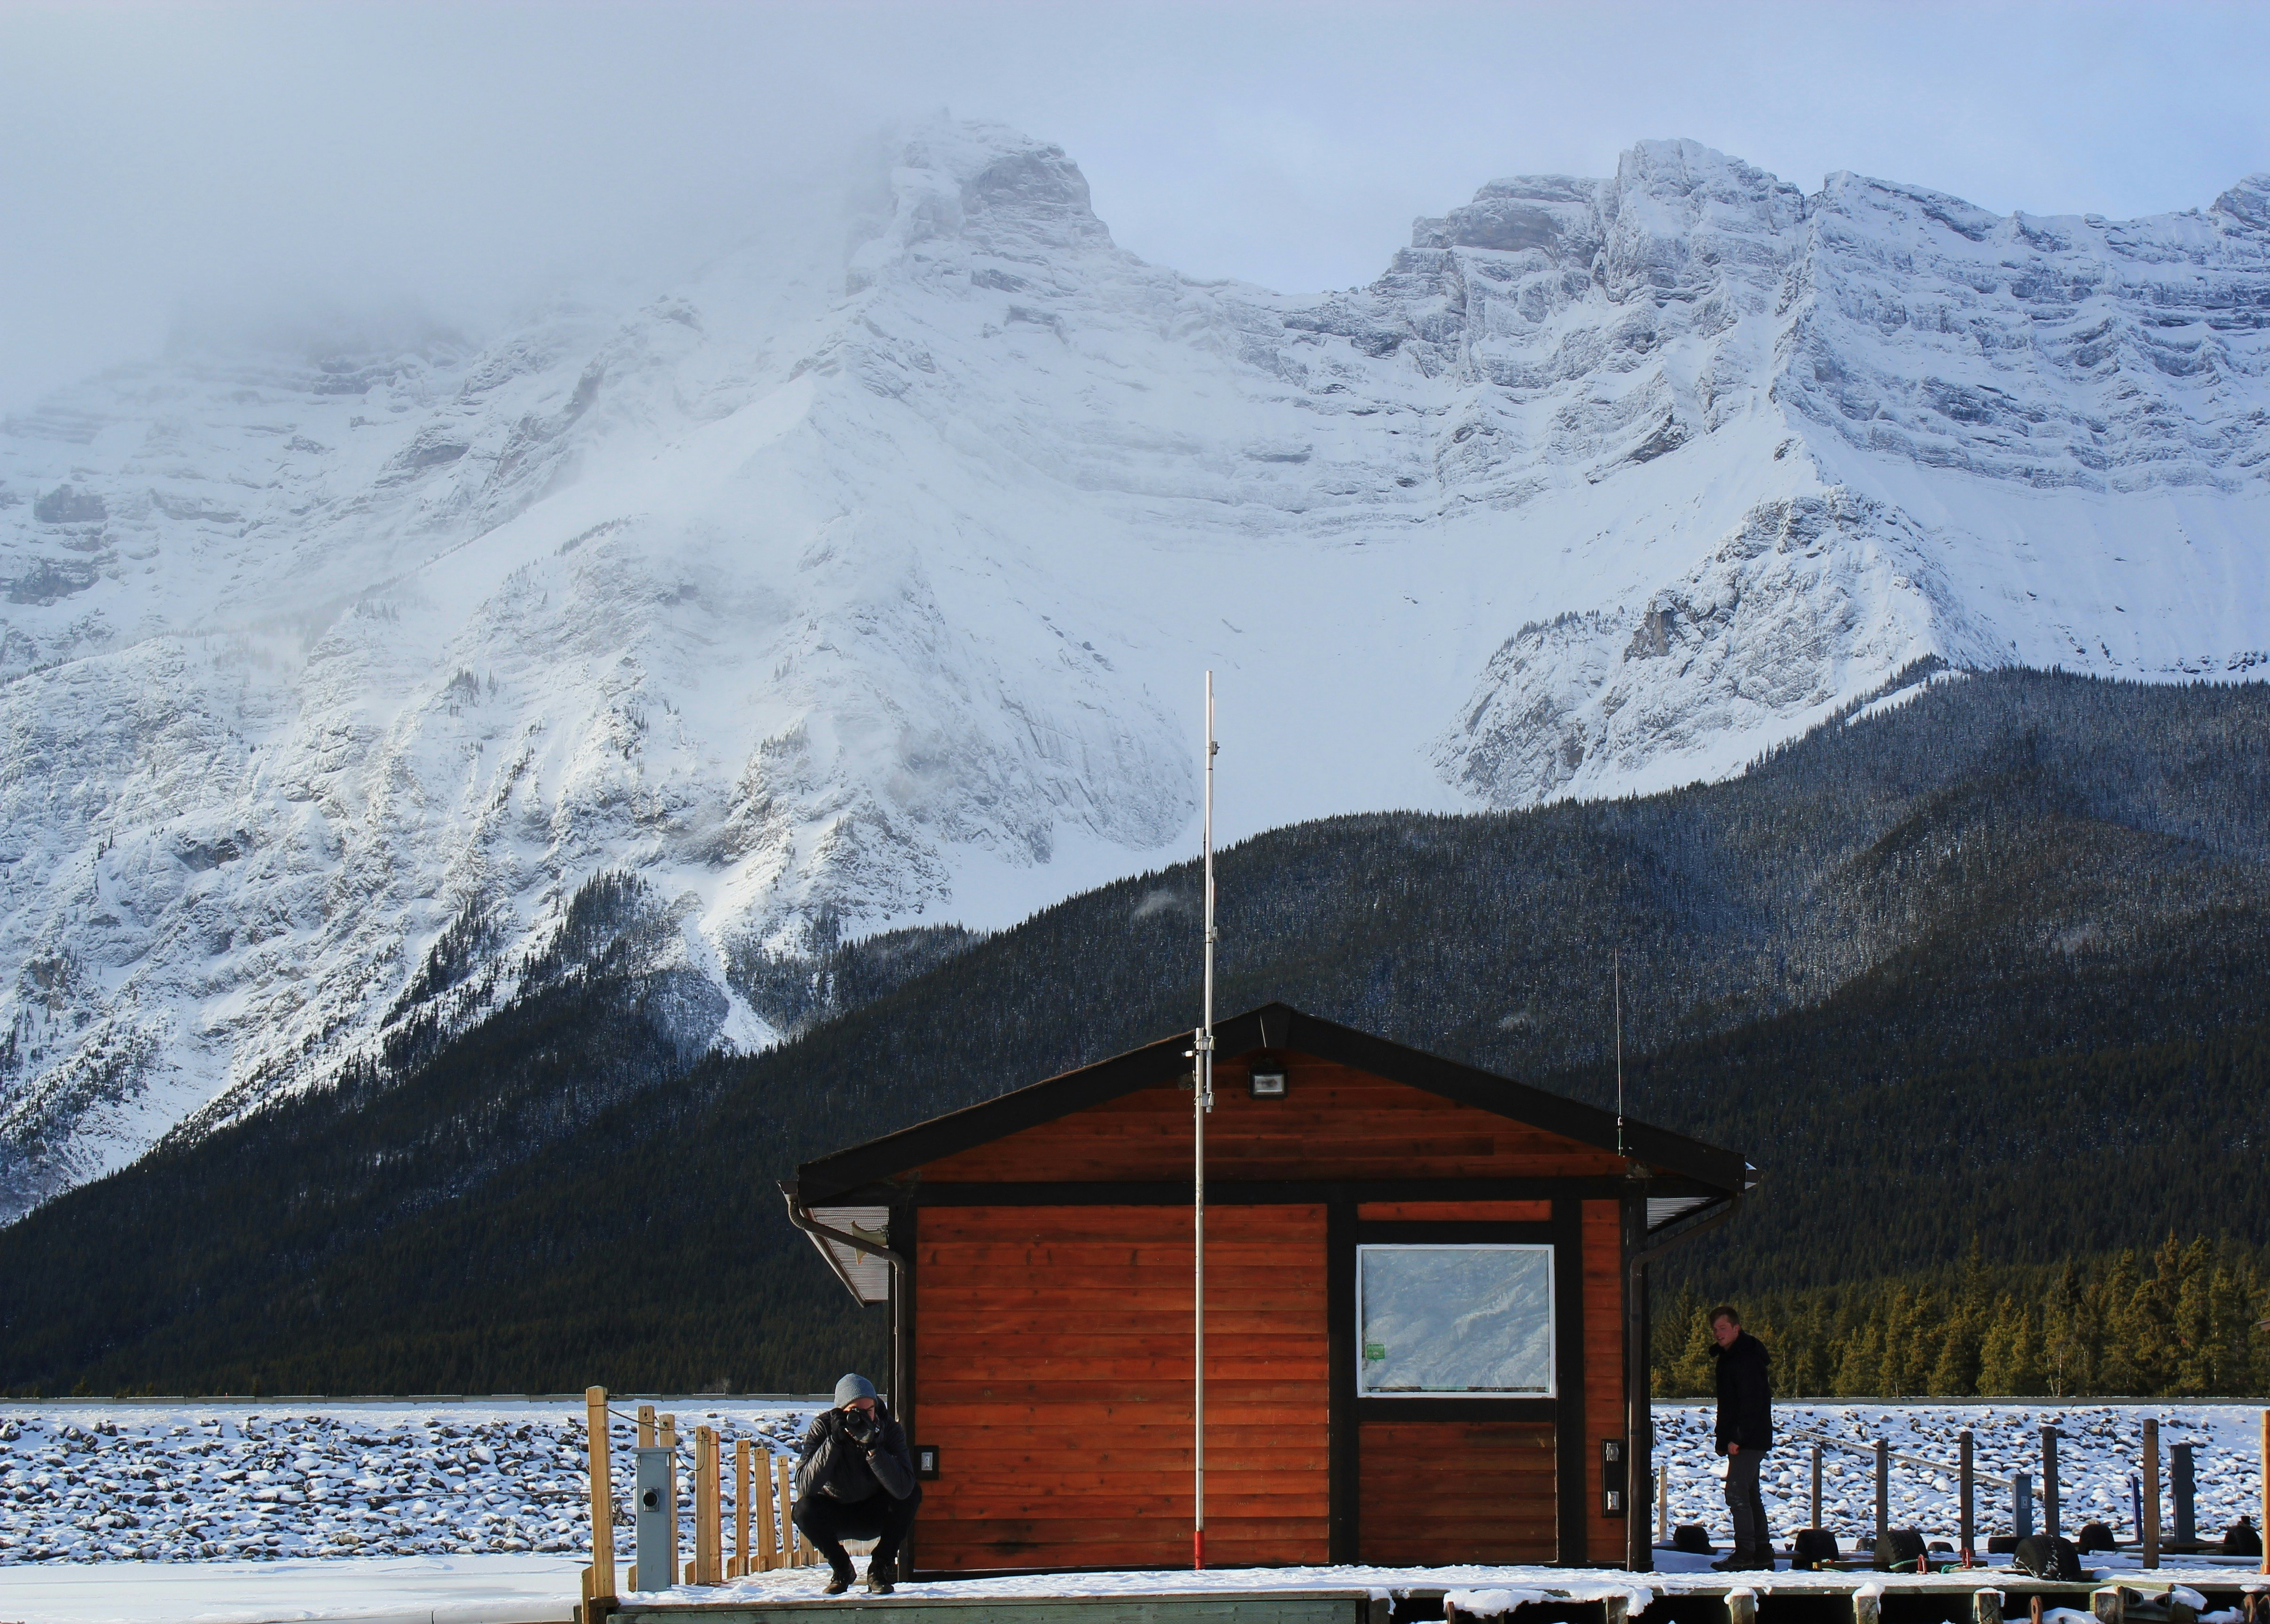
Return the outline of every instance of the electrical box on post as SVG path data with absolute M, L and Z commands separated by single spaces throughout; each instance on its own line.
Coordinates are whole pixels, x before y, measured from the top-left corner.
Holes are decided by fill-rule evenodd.
M 1626 1439 L 1618 1437 L 1601 1439 L 1602 1488 L 1601 1514 L 1607 1517 L 1623 1517 L 1627 1513 L 1628 1489 L 1628 1454 Z
M 635 1547 L 634 1589 L 642 1591 L 669 1589 L 678 1582 L 671 1570 L 671 1535 L 676 1515 L 674 1472 L 675 1450 L 663 1446 L 637 1447 L 634 1496 Z

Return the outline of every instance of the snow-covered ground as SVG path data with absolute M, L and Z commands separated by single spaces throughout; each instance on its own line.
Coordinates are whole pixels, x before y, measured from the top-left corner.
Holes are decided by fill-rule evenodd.
M 1769 1515 L 1779 1538 L 1806 1524 L 1809 1511 L 1811 1441 L 1793 1435 L 1799 1430 L 1852 1441 L 1855 1449 L 1824 1448 L 1823 1522 L 1846 1542 L 1873 1528 L 1873 1440 L 1885 1438 L 1894 1453 L 1943 1464 L 1936 1472 L 1894 1461 L 1889 1483 L 1891 1524 L 1950 1538 L 1957 1529 L 1957 1434 L 1967 1427 L 1973 1434 L 1975 1473 L 2004 1479 L 2031 1473 L 2038 1531 L 2043 1479 L 2039 1427 L 2057 1427 L 2063 1531 L 2069 1538 L 2085 1521 L 2103 1521 L 2124 1539 L 2136 1537 L 2128 1478 L 2141 1472 L 2141 1421 L 2154 1415 L 2161 1425 L 2163 1533 L 2172 1529 L 2171 1448 L 2179 1442 L 2195 1442 L 2197 1529 L 2202 1538 L 2216 1537 L 2241 1515 L 2260 1520 L 2262 1505 L 2261 1407 L 2232 1405 L 2137 1404 L 1883 1404 L 1799 1401 L 1776 1405 L 1782 1441 L 1769 1458 L 1765 1481 Z M 1655 1406 L 1658 1466 L 1668 1474 L 1670 1522 L 1702 1524 L 1722 1546 L 1732 1539 L 1721 1487 L 1723 1467 L 1712 1450 L 1713 1407 L 1658 1404 Z M 2010 1492 L 1982 1479 L 1975 1492 L 1980 1536 L 2012 1531 Z

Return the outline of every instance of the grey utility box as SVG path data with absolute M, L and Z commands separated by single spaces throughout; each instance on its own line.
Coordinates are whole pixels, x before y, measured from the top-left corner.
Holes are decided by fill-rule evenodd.
M 657 1446 L 636 1448 L 634 1590 L 644 1591 L 669 1589 L 677 1582 L 671 1570 L 674 1527 L 676 1519 L 675 1450 Z

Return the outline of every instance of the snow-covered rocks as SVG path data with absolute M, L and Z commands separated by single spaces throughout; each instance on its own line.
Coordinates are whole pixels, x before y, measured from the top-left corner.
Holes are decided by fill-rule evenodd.
M 568 1403 L 316 1405 L 293 1409 L 132 1405 L 105 1408 L 52 1405 L 0 1408 L 0 1564 L 43 1561 L 270 1560 L 286 1557 L 589 1553 L 591 1524 L 582 1400 Z M 811 1413 L 694 1399 L 681 1403 L 680 1427 L 711 1424 L 770 1453 L 791 1454 Z M 613 1456 L 619 1513 L 627 1527 L 633 1465 L 620 1435 Z M 685 1548 L 692 1549 L 690 1487 L 681 1518 Z M 734 1490 L 729 1470 L 724 1488 L 729 1509 Z
M 1607 178 L 1514 177 L 1426 220 L 1370 286 L 1319 297 L 1193 281 L 1117 248 L 1063 152 L 998 126 L 938 122 L 909 137 L 867 187 L 627 309 L 558 302 L 478 339 L 413 322 L 287 343 L 199 343 L 63 393 L 0 434 L 0 1220 L 128 1161 L 179 1122 L 220 1122 L 278 1090 L 318 1084 L 397 1021 L 470 1019 L 562 930 L 570 898 L 602 870 L 639 874 L 674 923 L 687 1044 L 753 1048 L 774 1035 L 732 974 L 742 956 L 921 920 L 992 925 L 1184 849 L 1197 802 L 1189 720 L 1200 669 L 1220 673 L 1227 832 L 1384 805 L 1451 809 L 1651 789 L 1730 772 L 1925 655 L 2161 679 L 2243 673 L 2270 659 L 2261 537 L 2270 531 L 2270 180 L 2250 178 L 2207 208 L 2133 222 L 1992 216 L 1936 193 L 1839 174 L 1814 195 L 1693 142 L 1643 142 Z

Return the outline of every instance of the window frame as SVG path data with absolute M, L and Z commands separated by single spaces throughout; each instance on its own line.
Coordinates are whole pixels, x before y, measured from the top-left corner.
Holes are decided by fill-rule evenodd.
M 1354 1244 L 1352 1261 L 1354 1390 L 1358 1403 L 1467 1401 L 1484 1404 L 1547 1404 L 1560 1401 L 1562 1314 L 1559 1244 L 1552 1239 L 1439 1239 L 1379 1241 L 1358 1238 Z M 1547 1385 L 1542 1389 L 1472 1389 L 1454 1390 L 1372 1390 L 1365 1385 L 1364 1361 L 1365 1334 L 1363 1296 L 1365 1253 L 1372 1251 L 1519 1251 L 1544 1253 L 1547 1264 L 1546 1312 Z

